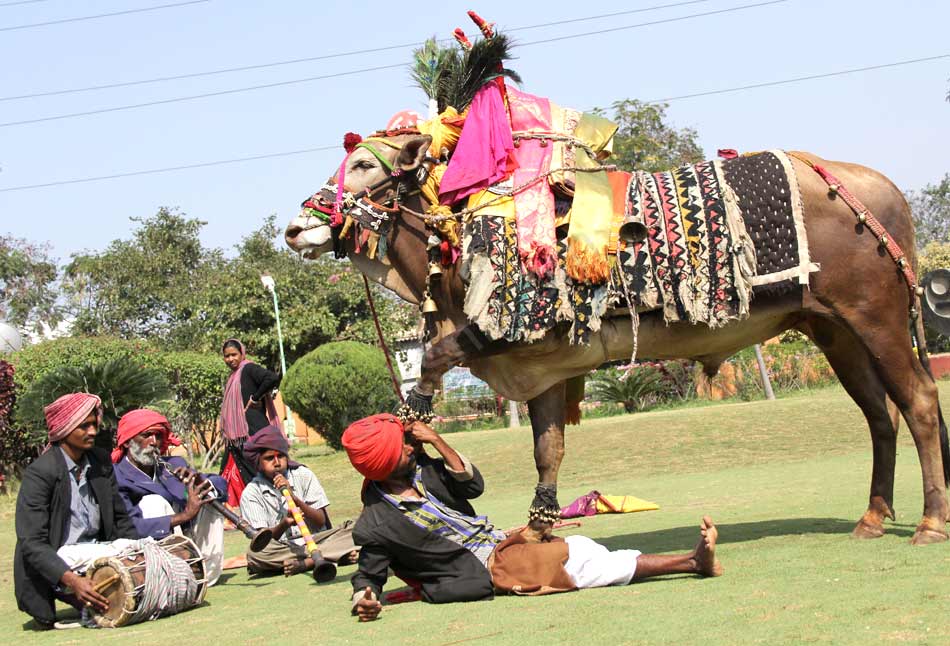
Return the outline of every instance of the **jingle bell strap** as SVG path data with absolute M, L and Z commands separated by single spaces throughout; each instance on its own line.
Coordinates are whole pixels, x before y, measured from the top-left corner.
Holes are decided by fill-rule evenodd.
M 827 169 L 792 151 L 789 155 L 803 162 L 815 171 L 828 185 L 831 196 L 840 196 L 855 214 L 859 223 L 867 228 L 873 233 L 881 247 L 883 247 L 902 273 L 910 294 L 910 313 L 915 319 L 918 313 L 915 306 L 916 298 L 919 294 L 916 276 L 910 264 L 901 248 L 888 233 L 885 228 L 862 202 L 856 197 Z

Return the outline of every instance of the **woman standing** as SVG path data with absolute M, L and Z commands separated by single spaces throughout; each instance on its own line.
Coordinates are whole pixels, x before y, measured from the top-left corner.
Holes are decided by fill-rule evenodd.
M 244 487 L 255 475 L 256 469 L 245 460 L 242 450 L 244 442 L 262 428 L 271 425 L 281 426 L 271 394 L 280 382 L 280 375 L 247 360 L 245 347 L 239 340 L 231 338 L 225 341 L 222 347 L 223 360 L 232 372 L 225 385 L 220 420 L 220 430 L 224 437 L 226 449 L 223 459 L 221 473 L 228 483 L 229 503 L 236 506 L 239 502 Z

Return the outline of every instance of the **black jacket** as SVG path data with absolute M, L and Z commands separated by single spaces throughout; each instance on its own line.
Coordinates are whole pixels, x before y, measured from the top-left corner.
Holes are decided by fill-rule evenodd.
M 281 377 L 275 373 L 255 363 L 248 363 L 241 371 L 241 390 L 243 403 L 246 407 L 250 398 L 252 398 L 261 405 L 248 407 L 245 412 L 250 436 L 270 424 L 263 403 L 264 396 L 270 396 L 272 392 L 280 383 Z
M 401 577 L 420 581 L 423 600 L 433 603 L 469 601 L 493 597 L 493 590 L 489 572 L 469 550 L 445 538 L 435 535 L 413 524 L 398 510 L 383 499 L 375 487 L 368 486 L 363 495 L 364 508 L 354 527 L 353 534 L 355 543 L 361 546 L 357 572 L 352 579 L 354 592 L 363 590 L 368 586 L 379 596 L 387 578 L 387 571 L 390 567 Z M 473 465 L 474 478 L 460 483 L 446 469 L 443 460 L 420 455 L 417 462 L 422 469 L 422 479 L 427 489 L 446 505 L 468 515 L 475 515 L 469 500 L 477 497 L 484 491 L 484 480 Z
M 71 486 L 64 456 L 59 448 L 55 446 L 34 461 L 25 471 L 17 498 L 15 522 L 17 539 L 14 558 L 14 575 L 15 593 L 19 608 L 41 622 L 50 623 L 55 620 L 53 588 L 69 567 L 55 552 L 66 542 L 70 516 Z M 111 462 L 107 454 L 93 450 L 87 453 L 90 465 L 87 476 L 91 489 L 100 509 L 100 541 L 110 541 L 122 538 L 139 538 L 118 492 Z

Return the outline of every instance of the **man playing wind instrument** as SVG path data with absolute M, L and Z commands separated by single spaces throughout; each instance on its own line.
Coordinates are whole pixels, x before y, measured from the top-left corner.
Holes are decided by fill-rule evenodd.
M 584 536 L 555 537 L 548 534 L 539 542 L 528 542 L 524 533 L 516 532 L 508 536 L 483 516 L 476 516 L 470 502 L 484 491 L 484 482 L 476 467 L 426 424 L 414 422 L 407 427 L 393 414 L 379 414 L 353 423 L 341 438 L 351 463 L 365 478 L 362 496 L 365 507 L 354 528 L 354 538 L 361 546 L 357 571 L 352 580 L 354 590 L 352 611 L 362 622 L 377 619 L 382 609 L 379 599 L 390 569 L 413 586 L 424 601 L 436 603 L 490 599 L 495 592 L 534 595 L 629 583 L 663 574 L 692 573 L 705 577 L 721 575 L 723 569 L 715 555 L 717 530 L 708 515 L 701 520 L 699 542 L 691 552 L 677 555 L 644 554 L 632 549 L 612 551 Z M 425 453 L 423 445 L 432 446 L 440 455 L 436 460 Z
M 287 490 L 302 515 L 322 558 L 333 562 L 352 563 L 359 548 L 352 541 L 352 521 L 346 521 L 336 528 L 332 527 L 328 511 L 329 501 L 315 474 L 307 467 L 289 459 L 289 445 L 283 432 L 278 426 L 267 426 L 256 433 L 243 446 L 243 458 L 256 469 L 256 474 L 244 491 L 240 502 L 241 515 L 255 529 L 270 529 L 273 539 L 261 550 L 250 549 L 247 553 L 248 573 L 253 574 L 274 574 L 282 572 L 287 576 L 313 570 L 314 560 L 305 547 L 305 539 L 289 509 L 282 491 Z
M 204 474 L 201 484 L 196 483 L 196 475 L 181 457 L 164 458 L 170 445 L 181 443 L 173 434 L 168 420 L 162 414 L 146 409 L 137 409 L 123 415 L 118 424 L 116 447 L 112 455 L 118 488 L 130 517 L 140 535 L 160 539 L 172 533 L 181 533 L 193 540 L 203 556 L 208 584 L 215 585 L 222 571 L 224 548 L 224 518 L 206 504 L 214 499 L 225 501 L 227 497 L 227 483 L 218 475 Z

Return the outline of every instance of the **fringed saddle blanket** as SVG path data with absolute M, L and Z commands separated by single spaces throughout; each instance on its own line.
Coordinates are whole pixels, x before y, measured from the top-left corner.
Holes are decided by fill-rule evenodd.
M 791 163 L 783 151 L 772 151 L 723 161 L 709 161 L 662 173 L 632 173 L 626 191 L 625 218 L 643 223 L 648 233 L 645 241 L 619 248 L 608 280 L 600 285 L 573 281 L 565 271 L 566 242 L 558 243 L 558 268 L 546 281 L 524 270 L 518 252 L 517 225 L 512 219 L 499 216 L 481 216 L 466 224 L 463 237 L 463 275 L 468 281 L 464 311 L 490 338 L 519 342 L 537 341 L 558 322 L 570 322 L 571 343 L 587 343 L 608 309 L 626 301 L 641 311 L 661 309 L 665 321 L 703 322 L 713 328 L 748 315 L 749 300 L 763 290 L 775 295 L 807 284 L 809 273 L 819 268 L 810 262 L 800 194 Z

